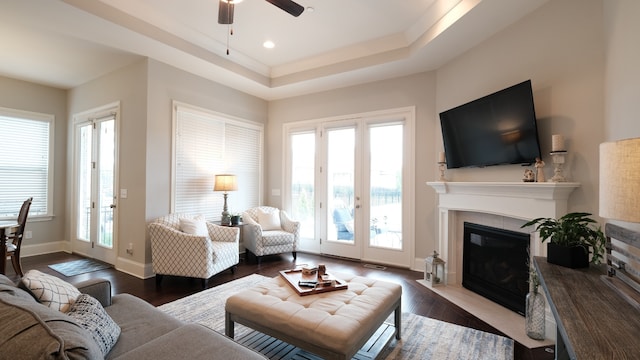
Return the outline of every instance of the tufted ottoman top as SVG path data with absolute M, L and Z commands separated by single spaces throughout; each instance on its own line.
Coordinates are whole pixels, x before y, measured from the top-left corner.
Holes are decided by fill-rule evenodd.
M 305 296 L 299 296 L 284 279 L 279 276 L 229 297 L 226 303 L 226 312 L 237 315 L 263 327 L 274 329 L 287 336 L 317 345 L 335 352 L 346 354 L 359 350 L 353 348 L 359 344 L 364 336 L 370 336 L 372 327 L 378 328 L 398 305 L 401 298 L 402 287 L 398 284 L 357 276 L 333 273 L 334 276 L 348 283 L 348 289 Z

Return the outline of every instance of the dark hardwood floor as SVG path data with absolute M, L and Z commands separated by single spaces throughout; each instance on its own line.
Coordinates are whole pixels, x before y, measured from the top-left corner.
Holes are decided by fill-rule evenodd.
M 298 253 L 297 261 L 293 261 L 291 254 L 287 254 L 265 257 L 259 266 L 252 261 L 246 263 L 242 258 L 234 275 L 228 270 L 212 277 L 209 281 L 207 287 L 212 287 L 255 273 L 270 277 L 277 276 L 279 270 L 287 269 L 302 264 L 315 264 L 324 263 L 329 271 L 361 275 L 402 284 L 403 289 L 402 302 L 402 311 L 416 314 L 505 336 L 502 333 L 415 281 L 422 278 L 423 273 L 398 268 L 388 267 L 379 269 L 360 262 L 330 257 Z M 36 269 L 61 278 L 66 281 L 73 283 L 97 277 L 106 278 L 111 281 L 114 294 L 129 293 L 139 297 L 156 306 L 202 291 L 202 285 L 199 279 L 164 276 L 161 287 L 157 289 L 154 278 L 144 280 L 113 269 L 102 270 L 70 277 L 66 277 L 49 268 L 47 265 L 83 258 L 76 255 L 61 252 L 23 258 L 23 270 Z M 535 359 L 545 360 L 554 358 L 554 354 L 544 348 L 528 349 L 516 342 L 514 359 L 526 360 Z M 10 265 L 7 265 L 7 276 L 15 281 L 19 280 Z

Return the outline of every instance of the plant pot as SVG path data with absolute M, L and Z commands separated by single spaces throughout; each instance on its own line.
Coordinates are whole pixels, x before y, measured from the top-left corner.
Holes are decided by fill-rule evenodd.
M 554 243 L 547 243 L 547 262 L 558 265 L 570 268 L 585 268 L 589 266 L 589 254 L 583 247 L 577 246 L 569 247 L 558 245 Z

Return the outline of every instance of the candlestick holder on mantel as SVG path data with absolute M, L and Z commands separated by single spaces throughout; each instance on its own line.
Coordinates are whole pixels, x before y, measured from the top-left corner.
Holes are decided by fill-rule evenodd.
M 439 181 L 447 181 L 445 177 L 445 174 L 446 162 L 438 162 L 440 174 Z
M 553 151 L 549 153 L 552 157 L 552 161 L 554 165 L 554 176 L 548 181 L 553 182 L 565 182 L 567 181 L 563 174 L 563 168 L 565 161 L 565 156 L 568 151 Z

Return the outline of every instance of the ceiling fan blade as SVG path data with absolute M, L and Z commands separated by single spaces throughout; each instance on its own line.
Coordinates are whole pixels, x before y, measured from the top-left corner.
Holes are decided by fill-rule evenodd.
M 304 7 L 295 2 L 291 0 L 265 0 L 297 18 L 304 11 Z
M 234 3 L 223 0 L 219 0 L 219 5 L 218 24 L 233 24 L 234 8 Z

